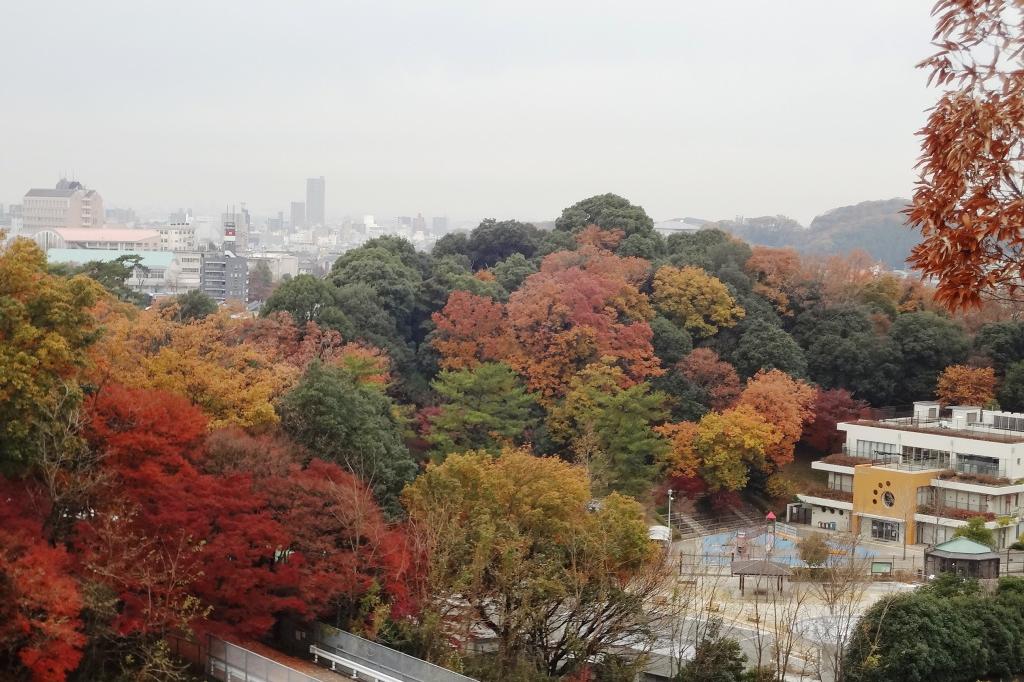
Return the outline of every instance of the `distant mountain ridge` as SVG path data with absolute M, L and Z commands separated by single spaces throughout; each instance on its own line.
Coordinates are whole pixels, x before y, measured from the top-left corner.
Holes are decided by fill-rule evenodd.
M 792 247 L 804 253 L 819 254 L 839 254 L 861 249 L 895 269 L 904 269 L 911 250 L 921 240 L 920 234 L 905 225 L 905 217 L 901 212 L 909 203 L 908 199 L 895 198 L 886 200 L 866 201 L 854 205 L 836 208 L 814 218 L 808 228 L 785 216 L 766 216 L 738 221 L 728 220 L 709 223 L 753 244 L 777 247 Z

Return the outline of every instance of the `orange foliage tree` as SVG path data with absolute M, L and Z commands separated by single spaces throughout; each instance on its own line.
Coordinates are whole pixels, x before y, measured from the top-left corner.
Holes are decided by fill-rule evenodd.
M 818 284 L 823 304 L 831 307 L 858 301 L 864 287 L 875 279 L 884 267 L 865 251 L 857 249 L 845 254 L 804 258 L 805 277 Z
M 964 405 L 986 407 L 995 399 L 995 389 L 996 383 L 995 370 L 990 367 L 971 367 L 963 365 L 952 365 L 944 369 L 938 379 L 936 390 L 938 400 L 944 405 Z
M 722 410 L 730 407 L 741 393 L 740 378 L 731 364 L 720 359 L 716 352 L 707 348 L 699 348 L 694 350 L 680 361 L 677 365 L 684 378 L 704 393 L 708 399 L 708 406 L 714 410 Z
M 760 371 L 749 380 L 739 399 L 738 406 L 748 406 L 779 430 L 780 438 L 767 449 L 766 456 L 776 469 L 792 461 L 795 446 L 800 437 L 806 423 L 814 418 L 812 407 L 817 391 L 809 385 L 794 379 L 780 370 Z
M 918 65 L 930 71 L 929 82 L 944 90 L 921 132 L 920 178 L 908 213 L 910 222 L 920 230 L 924 240 L 913 250 L 909 261 L 924 274 L 938 278 L 937 299 L 954 310 L 976 306 L 986 297 L 1019 301 L 1022 282 L 1021 260 L 1024 247 L 1024 189 L 1019 178 L 1024 160 L 1024 72 L 1019 63 L 1024 44 L 1024 6 L 1002 0 L 939 0 L 933 10 L 937 25 L 932 42 L 939 50 Z
M 484 362 L 504 360 L 514 353 L 514 343 L 505 314 L 505 305 L 489 298 L 459 290 L 452 293 L 443 309 L 432 314 L 435 330 L 431 337 L 431 344 L 441 357 L 439 363 L 442 368 L 452 370 L 471 369 Z
M 561 270 L 563 254 L 554 254 L 546 259 L 541 271 L 528 277 L 521 288 L 511 296 L 507 308 L 509 322 L 520 351 L 507 362 L 525 376 L 530 389 L 539 393 L 541 401 L 550 401 L 565 392 L 572 376 L 588 365 L 597 362 L 612 362 L 621 368 L 628 382 L 637 382 L 663 373 L 652 346 L 652 332 L 647 320 L 652 314 L 645 296 L 630 282 L 635 260 L 601 255 L 595 250 L 593 259 L 580 266 L 574 264 Z M 622 270 L 615 272 L 615 266 L 622 266 Z
M 754 246 L 750 257 L 744 266 L 754 281 L 754 292 L 773 303 L 777 311 L 783 315 L 793 315 L 794 299 L 803 298 L 807 294 L 800 256 L 796 250 L 791 248 L 773 248 L 761 246 Z

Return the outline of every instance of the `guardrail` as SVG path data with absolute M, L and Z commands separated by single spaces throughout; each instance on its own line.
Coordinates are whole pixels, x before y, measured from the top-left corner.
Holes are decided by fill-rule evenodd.
M 350 660 L 333 652 L 323 649 L 315 645 L 310 645 L 309 650 L 313 657 L 313 662 L 319 664 L 321 658 L 328 662 L 331 671 L 337 672 L 340 668 L 350 674 L 351 678 L 361 680 L 365 678 L 370 682 L 401 682 L 400 680 Z
M 352 664 L 372 669 L 380 682 L 478 682 L 471 678 L 357 636 L 322 623 L 318 623 L 314 639 L 316 643 L 310 647 L 310 653 L 315 646 L 321 653 L 315 654 L 327 661 L 334 661 L 329 655 L 348 662 L 342 664 L 349 669 L 357 669 Z

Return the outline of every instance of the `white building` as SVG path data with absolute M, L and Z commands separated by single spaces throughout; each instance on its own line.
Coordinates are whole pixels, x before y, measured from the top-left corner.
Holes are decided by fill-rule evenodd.
M 47 251 L 48 262 L 72 265 L 83 265 L 91 261 L 108 262 L 113 261 L 120 257 L 137 255 L 142 259 L 125 283 L 128 288 L 142 293 L 151 294 L 178 293 L 168 289 L 168 274 L 174 267 L 175 254 L 161 251 L 128 251 L 104 249 L 82 249 L 52 248 Z
M 273 252 L 264 252 L 260 253 L 251 254 L 247 257 L 250 264 L 250 270 L 260 262 L 266 262 L 270 270 L 273 282 L 277 283 L 286 275 L 293 277 L 299 275 L 299 260 L 298 256 L 287 253 Z
M 41 231 L 62 228 L 93 228 L 102 227 L 104 223 L 104 211 L 102 197 L 94 190 L 87 189 L 79 182 L 62 179 L 54 189 L 32 188 L 25 194 L 22 205 L 22 234 L 30 237 Z
M 937 544 L 945 541 L 971 517 L 982 516 L 996 535 L 998 549 L 1010 546 L 1024 529 L 1024 414 L 987 411 L 973 406 L 958 406 L 944 409 L 936 402 L 916 402 L 912 416 L 884 419 L 865 419 L 837 425 L 847 435 L 843 451 L 813 463 L 811 468 L 828 473 L 828 486 L 798 495 L 801 504 L 792 506 L 790 515 L 821 528 L 852 531 L 868 539 L 910 544 Z
M 689 218 L 677 218 L 657 222 L 654 226 L 654 230 L 666 238 L 674 234 L 691 234 L 700 230 L 705 223 L 697 219 Z
M 196 228 L 189 223 L 173 223 L 159 226 L 156 229 L 159 234 L 159 250 L 177 252 L 195 251 L 197 247 Z
M 61 249 L 94 249 L 124 251 L 159 251 L 160 241 L 160 234 L 157 230 L 125 228 L 56 228 L 36 232 L 32 237 L 41 248 L 46 249 L 56 248 Z

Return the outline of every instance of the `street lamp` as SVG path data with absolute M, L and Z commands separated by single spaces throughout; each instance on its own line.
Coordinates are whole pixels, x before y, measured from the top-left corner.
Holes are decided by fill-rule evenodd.
M 670 544 L 671 544 L 674 534 L 672 530 L 672 518 L 671 511 L 674 491 L 670 488 L 667 495 L 668 501 L 668 524 L 670 532 Z

